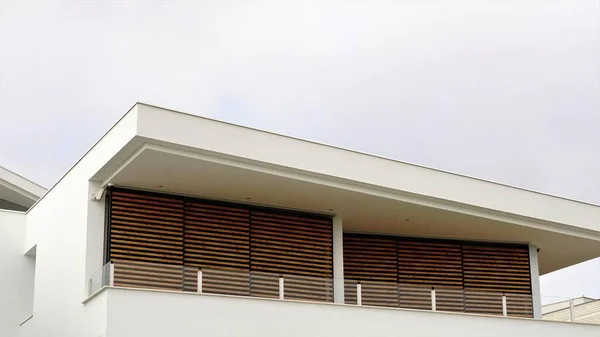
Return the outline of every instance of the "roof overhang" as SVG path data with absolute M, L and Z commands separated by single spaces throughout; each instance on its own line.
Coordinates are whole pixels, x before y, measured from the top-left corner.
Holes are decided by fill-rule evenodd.
M 265 205 L 336 215 L 343 218 L 345 231 L 472 240 L 525 243 L 539 247 L 540 274 L 544 274 L 600 256 L 600 207 L 377 157 L 282 136 L 145 105 L 138 104 L 134 109 L 137 115 L 137 134 L 90 179 L 103 183 L 154 191 Z
M 44 188 L 0 166 L 0 198 L 8 201 L 14 204 L 27 208 L 31 207 L 46 191 Z

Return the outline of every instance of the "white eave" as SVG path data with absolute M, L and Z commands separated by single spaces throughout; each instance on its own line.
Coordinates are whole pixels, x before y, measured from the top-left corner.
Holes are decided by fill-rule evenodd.
M 31 207 L 46 191 L 46 189 L 27 179 L 7 169 L 0 166 L 0 199 L 3 199 L 17 205 L 27 208 Z

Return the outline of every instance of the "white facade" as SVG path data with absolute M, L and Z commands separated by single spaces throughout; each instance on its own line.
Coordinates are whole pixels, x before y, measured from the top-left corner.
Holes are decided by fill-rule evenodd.
M 35 265 L 35 258 L 24 254 L 23 247 L 25 236 L 25 214 L 20 212 L 0 210 L 0 315 L 0 336 L 16 336 L 19 331 L 19 324 L 29 317 L 33 311 L 33 285 Z
M 104 263 L 104 190 L 109 184 L 140 189 L 259 204 L 335 215 L 339 237 L 342 230 L 419 236 L 523 243 L 540 249 L 532 273 L 542 274 L 600 256 L 600 207 L 381 158 L 210 120 L 141 104 L 137 104 L 54 186 L 26 214 L 0 213 L 1 234 L 8 230 L 13 239 L 7 249 L 0 240 L 0 261 L 16 270 L 0 289 L 0 299 L 9 295 L 26 301 L 19 311 L 0 316 L 0 336 L 156 336 L 203 333 L 212 336 L 298 336 L 303 335 L 386 336 L 409 330 L 411 335 L 444 335 L 479 336 L 484 330 L 499 336 L 543 333 L 548 336 L 598 336 L 597 326 L 461 314 L 438 313 L 399 309 L 362 308 L 341 304 L 320 304 L 110 288 L 104 288 L 88 299 L 88 281 Z M 343 277 L 343 246 L 334 246 L 335 278 Z M 31 279 L 32 270 L 22 267 L 35 259 L 35 277 L 33 300 L 29 302 L 31 286 L 17 280 Z M 410 225 L 397 225 L 399 217 L 410 221 Z M 534 287 L 534 297 L 539 298 L 539 288 Z M 363 219 L 373 219 L 366 226 Z
M 362 336 L 385 337 L 397 335 L 466 337 L 493 336 L 597 336 L 600 327 L 588 325 L 536 320 L 426 312 L 414 310 L 389 309 L 330 304 L 322 304 L 204 295 L 150 292 L 118 289 L 110 289 L 104 293 L 108 309 L 107 337 L 143 336 L 154 337 L 185 334 L 190 332 L 210 336 L 286 336 L 295 337 L 316 336 L 340 336 L 357 337 Z

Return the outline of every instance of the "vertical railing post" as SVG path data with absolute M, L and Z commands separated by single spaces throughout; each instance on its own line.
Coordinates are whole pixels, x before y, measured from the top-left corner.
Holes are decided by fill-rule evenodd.
M 505 294 L 502 294 L 502 308 L 503 316 L 506 317 L 507 317 L 507 299 Z
M 357 305 L 360 306 L 362 305 L 362 286 L 360 282 L 358 282 L 357 285 Z
M 575 310 L 574 303 L 573 299 L 570 299 L 570 321 L 573 322 L 575 321 Z
M 197 274 L 197 293 L 202 293 L 203 281 L 203 273 L 202 269 L 198 269 Z
M 109 262 L 109 286 L 114 286 L 115 269 L 114 264 L 113 262 Z
M 92 294 L 93 280 L 91 277 L 88 281 L 88 296 L 91 296 Z
M 284 300 L 284 279 L 282 274 L 279 278 L 279 298 L 280 300 Z
M 436 292 L 434 287 L 432 287 L 431 290 L 431 301 L 432 311 L 436 311 L 437 310 L 436 303 Z

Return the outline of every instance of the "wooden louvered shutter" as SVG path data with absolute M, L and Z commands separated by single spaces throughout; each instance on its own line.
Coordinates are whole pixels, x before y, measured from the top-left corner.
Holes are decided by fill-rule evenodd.
M 115 263 L 114 285 L 118 286 L 178 290 L 183 290 L 183 277 L 184 273 L 183 260 L 183 201 L 179 199 L 170 197 L 145 194 L 133 191 L 115 189 L 110 192 L 110 221 L 111 227 L 109 247 L 109 259 Z
M 435 286 L 436 294 L 436 302 L 437 310 L 460 312 L 464 311 L 461 252 L 461 245 L 456 243 L 409 240 L 399 239 L 398 244 L 398 280 L 400 292 L 399 306 L 405 308 L 431 310 L 432 306 L 431 295 L 431 289 Z
M 361 282 L 363 305 L 398 307 L 396 241 L 395 237 L 371 236 L 356 234 L 344 234 L 344 267 L 345 289 L 345 304 L 356 304 L 356 283 Z
M 203 271 L 203 292 L 236 295 L 249 295 L 249 251 L 250 247 L 249 238 L 249 211 L 243 208 L 230 206 L 214 205 L 208 203 L 193 201 L 188 201 L 185 205 L 185 266 L 194 267 Z M 195 274 L 188 283 L 186 290 L 197 291 L 197 278 Z
M 267 210 L 251 210 L 251 227 L 251 295 L 263 297 L 278 297 L 278 277 L 283 275 L 285 282 L 285 299 L 293 299 L 322 301 L 333 302 L 332 231 L 332 223 L 330 218 L 281 213 Z
M 528 247 L 510 247 L 474 245 L 465 244 L 463 247 L 465 295 L 465 304 L 466 312 L 488 314 L 502 314 L 502 294 L 506 293 L 507 299 L 508 316 L 514 316 L 533 317 L 532 306 L 529 261 Z

